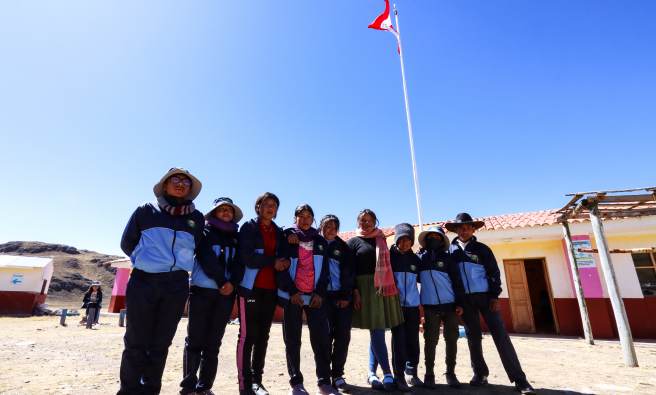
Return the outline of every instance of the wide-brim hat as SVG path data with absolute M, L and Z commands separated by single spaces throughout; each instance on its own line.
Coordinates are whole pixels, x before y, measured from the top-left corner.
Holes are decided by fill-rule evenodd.
M 457 226 L 465 224 L 471 224 L 476 230 L 484 226 L 484 221 L 473 221 L 472 217 L 467 213 L 461 213 L 457 215 L 455 222 L 446 223 L 445 226 L 447 230 L 452 232 L 456 232 Z
M 442 237 L 443 241 L 443 245 L 441 251 L 447 251 L 450 245 L 450 241 L 444 230 L 440 226 L 434 225 L 429 227 L 418 236 L 418 241 L 421 246 L 425 248 L 425 244 L 426 236 L 430 233 L 438 233 Z
M 93 281 L 91 285 L 92 286 L 101 286 L 101 285 L 99 281 Z
M 202 187 L 202 183 L 187 170 L 179 167 L 174 167 L 169 170 L 153 188 L 153 191 L 156 197 L 158 198 L 166 195 L 163 185 L 168 179 L 170 177 L 176 174 L 182 174 L 190 178 L 192 182 L 190 193 L 184 198 L 187 200 L 194 200 L 198 196 L 200 192 Z
M 215 200 L 213 206 L 208 213 L 204 215 L 204 219 L 208 219 L 214 216 L 214 211 L 219 207 L 223 205 L 228 205 L 233 208 L 234 212 L 233 218 L 231 222 L 237 224 L 243 217 L 243 213 L 239 207 L 233 203 L 232 199 L 226 197 L 222 197 Z

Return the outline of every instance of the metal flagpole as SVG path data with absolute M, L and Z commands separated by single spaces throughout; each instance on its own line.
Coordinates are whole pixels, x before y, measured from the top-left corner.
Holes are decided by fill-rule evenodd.
M 400 31 L 397 12 L 395 7 L 394 11 L 395 15 L 397 33 L 399 34 L 399 49 L 403 81 L 407 118 L 412 158 L 415 188 L 418 211 L 420 232 L 423 232 L 423 226 L 421 206 L 420 195 L 418 181 L 417 171 L 414 148 L 413 138 L 410 114 L 407 90 L 402 51 L 400 36 Z

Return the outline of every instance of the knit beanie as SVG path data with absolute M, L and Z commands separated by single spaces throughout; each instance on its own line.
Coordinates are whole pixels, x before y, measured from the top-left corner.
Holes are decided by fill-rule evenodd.
M 412 245 L 414 245 L 415 237 L 415 231 L 413 226 L 407 223 L 402 223 L 395 226 L 395 236 L 394 240 L 396 244 L 401 237 L 408 237 L 412 241 Z

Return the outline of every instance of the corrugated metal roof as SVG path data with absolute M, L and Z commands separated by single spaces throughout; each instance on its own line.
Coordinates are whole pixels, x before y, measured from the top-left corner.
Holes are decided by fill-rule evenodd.
M 0 268 L 8 268 L 19 267 L 23 268 L 28 267 L 36 268 L 38 267 L 42 268 L 44 267 L 53 260 L 53 257 L 46 258 L 40 257 L 21 256 L 5 255 L 0 255 Z

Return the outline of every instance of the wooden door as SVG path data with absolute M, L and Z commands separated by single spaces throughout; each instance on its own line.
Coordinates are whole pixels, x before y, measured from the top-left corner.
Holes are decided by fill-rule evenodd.
M 536 333 L 532 308 L 523 260 L 513 260 L 511 261 L 504 261 L 504 265 L 509 296 L 514 330 L 517 333 Z

